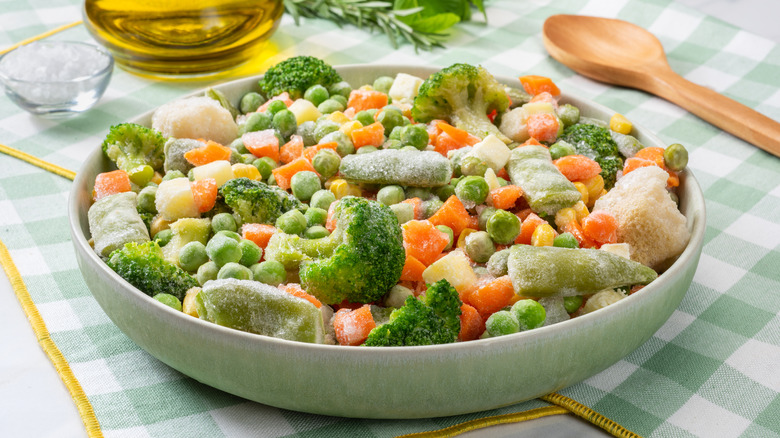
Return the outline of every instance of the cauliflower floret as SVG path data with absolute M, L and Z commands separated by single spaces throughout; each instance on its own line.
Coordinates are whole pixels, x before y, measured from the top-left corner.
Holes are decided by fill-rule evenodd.
M 618 222 L 618 241 L 628 243 L 630 247 L 631 259 L 657 270 L 663 270 L 683 251 L 690 237 L 685 218 L 680 212 L 666 190 L 667 173 L 659 167 L 649 166 L 632 171 L 618 180 L 614 188 L 596 201 L 593 210 L 606 210 L 613 214 Z
M 152 116 L 152 127 L 166 137 L 200 139 L 211 140 L 223 145 L 227 145 L 238 136 L 238 127 L 229 111 L 221 106 L 216 100 L 203 96 L 198 96 L 173 101 L 159 107 Z

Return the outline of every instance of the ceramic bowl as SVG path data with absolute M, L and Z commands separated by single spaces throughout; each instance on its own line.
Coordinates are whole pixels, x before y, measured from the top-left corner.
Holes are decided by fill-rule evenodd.
M 667 320 L 688 290 L 699 260 L 705 228 L 705 211 L 702 191 L 689 170 L 682 174 L 679 195 L 681 208 L 693 237 L 676 262 L 645 289 L 605 308 L 568 321 L 517 334 L 462 343 L 413 347 L 351 347 L 300 343 L 241 332 L 196 319 L 158 303 L 123 280 L 104 264 L 88 244 L 87 212 L 95 174 L 110 169 L 110 163 L 97 148 L 81 167 L 70 194 L 69 210 L 72 239 L 82 273 L 96 300 L 116 325 L 139 346 L 169 366 L 205 384 L 259 403 L 310 413 L 363 418 L 416 418 L 446 416 L 481 411 L 529 400 L 583 381 L 611 366 L 647 341 Z M 426 78 L 435 69 L 416 66 L 345 66 L 337 69 L 350 84 L 370 83 L 377 76 L 405 72 Z M 562 101 L 577 105 L 585 116 L 608 119 L 614 112 L 592 102 L 564 94 Z M 258 78 L 246 78 L 217 87 L 235 101 L 253 88 Z M 658 138 L 637 125 L 638 138 L 647 146 L 665 146 Z M 501 82 L 519 87 L 516 78 L 498 77 Z M 132 120 L 139 123 L 149 123 L 151 112 Z

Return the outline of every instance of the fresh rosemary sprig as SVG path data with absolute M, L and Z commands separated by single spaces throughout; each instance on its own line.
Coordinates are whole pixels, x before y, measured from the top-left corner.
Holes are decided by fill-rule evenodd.
M 484 14 L 483 0 L 284 0 L 285 8 L 298 25 L 301 17 L 326 19 L 340 26 L 349 24 L 372 31 L 379 31 L 386 34 L 394 48 L 398 47 L 399 40 L 412 44 L 416 50 L 431 50 L 437 47 L 443 47 L 442 42 L 448 35 L 447 30 L 452 26 L 462 20 L 468 20 L 471 14 L 470 9 L 472 4 Z

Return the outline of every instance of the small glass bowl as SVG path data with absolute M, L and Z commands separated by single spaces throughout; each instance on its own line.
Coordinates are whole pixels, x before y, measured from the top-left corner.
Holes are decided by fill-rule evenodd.
M 87 110 L 96 104 L 107 88 L 113 70 L 114 60 L 108 51 L 101 47 L 88 43 L 69 41 L 34 42 L 18 48 L 0 57 L 0 81 L 5 87 L 5 94 L 19 107 L 33 114 L 51 118 L 71 116 Z M 81 59 L 75 55 L 88 56 L 88 59 Z

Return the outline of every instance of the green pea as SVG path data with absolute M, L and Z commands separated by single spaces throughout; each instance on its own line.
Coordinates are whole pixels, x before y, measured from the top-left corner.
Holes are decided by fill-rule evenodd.
M 427 200 L 434 196 L 430 189 L 422 187 L 408 187 L 406 190 L 406 199 L 418 198 L 423 201 Z
M 182 311 L 182 305 L 179 299 L 173 295 L 165 293 L 157 293 L 153 298 L 159 302 L 168 306 L 178 311 Z
M 284 101 L 278 99 L 270 102 L 266 108 L 265 112 L 272 116 L 276 114 L 278 112 L 282 110 L 287 109 L 287 106 Z
M 435 193 L 439 198 L 440 200 L 445 201 L 455 194 L 455 186 L 448 184 L 443 186 L 442 186 L 435 189 Z
M 682 144 L 676 143 L 668 146 L 664 151 L 663 158 L 664 156 L 664 163 L 670 170 L 678 172 L 684 170 L 688 162 L 688 151 Z
M 507 335 L 519 332 L 520 328 L 518 321 L 513 314 L 505 310 L 495 312 L 489 316 L 486 322 L 486 330 L 490 336 L 494 337 L 499 336 Z
M 580 117 L 580 110 L 576 107 L 570 104 L 565 104 L 558 107 L 557 113 L 559 118 L 565 128 L 566 127 L 575 124 L 579 121 Z
M 317 84 L 310 87 L 306 90 L 304 94 L 304 98 L 314 104 L 314 106 L 317 106 L 326 100 L 330 97 L 328 90 L 322 85 Z
M 241 258 L 242 252 L 239 246 L 239 242 L 235 239 L 222 234 L 225 231 L 222 231 L 211 238 L 206 245 L 206 251 L 210 259 L 216 263 L 220 267 L 232 262 L 238 262 Z
M 328 139 L 325 138 L 327 135 L 335 132 L 339 132 L 340 125 L 337 123 L 328 119 L 324 119 L 316 123 L 315 128 L 313 132 L 314 138 L 318 143 L 323 141 L 327 142 L 332 141 L 337 141 L 337 140 L 328 138 Z
M 336 95 L 340 95 L 346 98 L 348 98 L 352 90 L 352 87 L 346 81 L 342 81 L 331 85 L 328 89 L 331 96 Z
M 326 237 L 331 233 L 323 226 L 319 225 L 315 225 L 306 229 L 303 234 L 303 237 L 307 239 L 317 239 Z
M 219 232 L 224 230 L 236 232 L 238 228 L 236 221 L 232 214 L 228 213 L 218 213 L 212 217 L 211 222 L 211 227 L 215 234 Z
M 178 178 L 183 178 L 187 176 L 179 170 L 172 170 L 170 171 L 169 171 L 163 176 L 162 181 L 166 181 Z
M 579 243 L 574 235 L 568 232 L 564 232 L 554 238 L 553 242 L 553 246 L 557 247 L 570 248 L 579 248 Z
M 239 138 L 234 139 L 228 146 L 232 149 L 241 154 L 251 153 L 246 147 L 241 137 L 237 137 Z
M 404 191 L 402 187 L 398 185 L 389 185 L 381 188 L 377 193 L 377 201 L 383 204 L 388 206 L 399 203 L 405 199 L 405 195 Z
M 230 262 L 221 267 L 217 275 L 217 279 L 225 279 L 230 278 L 242 280 L 250 280 L 253 278 L 253 274 L 251 270 L 247 267 L 235 262 Z
M 327 211 L 332 203 L 336 201 L 335 196 L 332 192 L 328 190 L 323 189 L 318 191 L 313 194 L 309 203 L 310 208 L 317 208 L 322 209 Z
M 478 263 L 486 263 L 495 252 L 495 247 L 493 242 L 487 232 L 483 231 L 477 231 L 468 235 L 465 240 L 465 246 L 466 252 L 472 260 Z
M 329 114 L 338 111 L 343 111 L 346 107 L 340 102 L 332 98 L 329 98 L 316 107 L 323 114 Z
M 316 122 L 308 120 L 302 123 L 297 127 L 296 131 L 296 135 L 299 135 L 302 139 L 304 146 L 309 146 L 316 145 L 317 141 L 314 135 L 314 131 L 316 127 Z
M 423 150 L 428 146 L 429 136 L 425 124 L 416 124 L 414 125 L 409 125 L 402 128 L 401 137 L 400 139 L 403 144 L 414 147 L 419 150 Z
M 142 189 L 138 194 L 137 199 L 137 207 L 143 211 L 155 214 L 157 213 L 157 209 L 155 203 L 157 188 L 156 186 L 147 186 Z
M 433 197 L 423 203 L 424 210 L 424 214 L 426 220 L 431 217 L 442 207 L 443 203 L 438 197 Z
M 403 121 L 404 117 L 402 112 L 398 108 L 390 106 L 385 106 L 379 114 L 378 112 L 377 119 L 378 122 L 382 123 L 385 131 L 385 135 L 389 135 L 395 127 L 403 126 Z
M 273 116 L 266 112 L 254 112 L 247 116 L 246 121 L 244 125 L 244 132 L 251 132 L 260 131 L 272 128 Z
M 217 232 L 216 232 L 214 236 L 219 235 L 231 238 L 237 242 L 240 242 L 242 239 L 241 235 L 236 232 L 237 231 L 225 230 L 221 230 Z
M 139 186 L 144 186 L 153 178 L 155 170 L 151 166 L 147 165 L 142 165 L 127 171 L 130 180 L 134 183 Z
M 256 92 L 249 92 L 244 95 L 241 99 L 239 105 L 239 110 L 244 114 L 255 112 L 261 106 L 265 103 L 266 99 L 260 94 Z
M 198 269 L 195 277 L 200 285 L 204 285 L 207 281 L 216 280 L 219 270 L 219 268 L 215 262 L 209 260 L 209 262 L 202 264 Z
M 208 262 L 209 258 L 206 252 L 206 248 L 204 244 L 198 241 L 191 241 L 183 246 L 179 251 L 178 258 L 179 256 L 179 263 L 182 269 L 189 272 L 194 272 L 204 263 Z
M 274 114 L 272 124 L 275 129 L 285 138 L 288 138 L 297 131 L 297 123 L 295 115 L 289 109 L 284 109 Z
M 515 302 L 510 310 L 517 320 L 521 331 L 529 330 L 541 327 L 544 323 L 546 316 L 546 312 L 543 306 L 533 299 L 525 299 Z
M 263 250 L 257 244 L 250 240 L 246 239 L 242 239 L 239 245 L 242 251 L 242 256 L 239 262 L 240 264 L 248 267 L 258 262 L 262 258 Z
M 448 226 L 444 225 L 436 225 L 436 228 L 446 234 L 449 240 L 448 245 L 443 250 L 447 250 L 451 249 L 454 243 L 454 233 L 452 229 Z
M 577 311 L 581 306 L 583 302 L 583 297 L 578 295 L 574 296 L 569 296 L 563 297 L 563 304 L 565 309 L 567 313 L 573 313 Z
M 550 146 L 549 151 L 552 159 L 556 159 L 560 158 L 564 156 L 572 155 L 576 154 L 576 150 L 573 145 L 563 140 L 560 140 Z
M 269 157 L 256 158 L 258 159 L 253 160 L 252 165 L 257 168 L 260 174 L 262 179 L 267 179 L 271 175 L 272 171 L 276 166 L 274 161 Z
M 355 120 L 359 121 L 363 126 L 367 126 L 374 123 L 375 121 L 374 117 L 377 111 L 375 108 L 371 110 L 365 110 L 358 112 L 355 116 Z
M 315 172 L 309 171 L 302 171 L 293 175 L 290 182 L 293 195 L 303 202 L 309 202 L 313 194 L 322 188 L 319 176 Z
M 254 280 L 273 286 L 277 286 L 285 282 L 287 275 L 284 267 L 279 261 L 265 261 L 251 266 L 250 269 L 253 274 Z
M 378 148 L 374 146 L 368 145 L 369 146 L 364 146 L 358 149 L 357 149 L 356 153 L 359 154 L 364 154 L 368 153 L 375 152 L 379 149 Z
M 508 260 L 510 253 L 510 249 L 505 249 L 500 251 L 495 252 L 489 259 L 486 265 L 488 272 L 495 277 L 500 277 L 508 274 Z
M 489 186 L 483 177 L 477 176 L 466 176 L 457 183 L 455 189 L 455 193 L 460 200 L 465 204 L 473 206 L 484 203 L 489 191 Z
M 315 207 L 311 207 L 303 214 L 307 222 L 307 226 L 310 227 L 316 225 L 325 225 L 327 218 L 328 211 L 321 208 Z
M 277 184 L 275 178 L 275 177 L 272 172 L 272 174 L 268 177 L 267 182 L 267 184 L 271 186 L 276 186 Z
M 462 175 L 467 176 L 478 176 L 483 177 L 488 168 L 488 164 L 478 157 L 474 156 L 466 156 L 461 161 L 460 168 Z
M 390 205 L 390 208 L 396 215 L 400 224 L 403 224 L 409 221 L 414 219 L 414 208 L 411 204 L 407 203 L 398 203 L 396 204 Z
M 154 239 L 158 244 L 161 248 L 169 243 L 173 236 L 173 232 L 169 229 L 164 229 L 155 234 Z
M 521 224 L 519 218 L 515 215 L 505 210 L 497 210 L 488 220 L 486 226 L 487 231 L 491 239 L 496 243 L 506 245 L 513 243 L 520 231 Z
M 404 132 L 405 128 L 404 126 L 397 126 L 392 129 L 392 130 L 388 136 L 388 140 L 396 140 L 401 141 L 402 133 Z
M 291 210 L 281 215 L 277 220 L 275 224 L 278 229 L 287 234 L 300 234 L 307 228 L 307 222 L 305 217 L 301 211 L 297 210 Z
M 345 97 L 341 95 L 338 94 L 331 96 L 331 100 L 332 99 L 338 102 L 346 109 L 348 101 L 346 97 Z
M 384 150 L 385 149 L 400 149 L 404 147 L 403 143 L 399 140 L 395 139 L 387 139 L 383 145 Z
M 372 86 L 374 90 L 387 94 L 389 91 L 394 81 L 393 77 L 385 76 L 381 76 L 375 79 Z
M 355 148 L 353 143 L 350 137 L 343 132 L 339 131 L 338 128 L 336 130 L 327 134 L 320 139 L 318 143 L 336 142 L 337 144 L 336 151 L 340 157 L 355 153 Z

